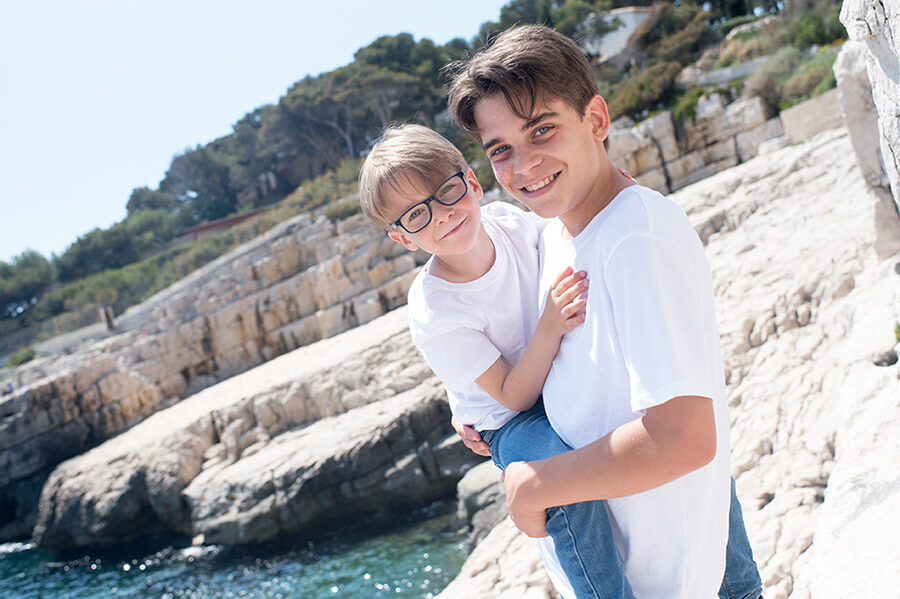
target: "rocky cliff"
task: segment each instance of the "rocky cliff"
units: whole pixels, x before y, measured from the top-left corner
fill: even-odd
[[[295,535],[321,529],[337,519],[384,509],[421,505],[453,491],[464,471],[480,459],[463,448],[449,426],[449,414],[442,388],[417,353],[406,330],[405,307],[367,325],[298,350],[208,388],[156,414],[104,444],[55,468],[43,488],[34,538],[46,550],[66,550],[133,541],[154,534],[179,534],[199,542],[236,544],[267,540],[288,532]]]

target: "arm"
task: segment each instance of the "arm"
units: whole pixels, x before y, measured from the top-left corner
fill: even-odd
[[[712,401],[708,398],[696,396],[680,396],[647,410],[644,416],[620,426],[604,437],[579,449],[539,461],[513,463],[506,469],[504,479],[510,512],[517,526],[531,537],[545,536],[546,507],[625,496],[655,488],[700,468],[712,460],[716,451],[716,433]]]
[[[510,368],[502,357],[498,358],[475,382],[505,407],[517,411],[525,410],[531,407],[538,397],[564,334],[570,331],[583,322],[586,302],[584,295],[588,285],[584,271],[575,272],[569,266],[559,276],[550,291],[545,306],[534,333],[517,364]]]

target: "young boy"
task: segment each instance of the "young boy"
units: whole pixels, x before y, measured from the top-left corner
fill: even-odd
[[[510,461],[542,458],[568,450],[551,428],[537,399],[562,337],[582,322],[587,282],[582,274],[565,267],[552,285],[540,318],[537,310],[538,239],[543,220],[500,201],[485,207],[483,219],[479,204],[484,192],[459,151],[436,132],[414,124],[388,129],[367,157],[360,174],[360,200],[363,211],[395,241],[412,251],[420,247],[433,254],[409,289],[409,319],[412,338],[447,389],[451,410],[457,420],[474,427],[489,441],[495,463],[503,469]],[[568,598],[633,598],[616,546],[606,510],[602,502],[589,502],[550,509],[548,527],[565,576],[558,574],[553,545],[545,541],[540,545],[551,577]]]
[[[533,536],[543,535],[548,507],[605,498],[627,577],[637,597],[655,599],[731,597],[759,597],[760,587],[731,483],[731,502],[729,496],[727,408],[710,273],[700,241],[682,210],[666,198],[623,177],[610,162],[604,146],[611,122],[585,55],[571,40],[544,27],[529,26],[508,30],[468,61],[456,66],[449,98],[451,115],[483,145],[500,185],[540,216],[555,219],[541,234],[541,293],[549,289],[549,275],[563,264],[586,270],[593,288],[587,299],[584,324],[564,337],[543,388],[546,413],[556,433],[575,450],[535,461],[512,463],[504,472],[510,514],[520,529]]]

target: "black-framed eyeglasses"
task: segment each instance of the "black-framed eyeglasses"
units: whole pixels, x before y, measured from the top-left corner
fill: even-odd
[[[443,205],[448,206],[456,204],[466,195],[468,189],[465,177],[466,171],[461,170],[449,177],[440,184],[434,194],[423,201],[413,205],[402,214],[397,220],[390,224],[392,229],[399,227],[411,234],[417,233],[429,225],[432,219],[432,210],[430,205],[433,200]]]

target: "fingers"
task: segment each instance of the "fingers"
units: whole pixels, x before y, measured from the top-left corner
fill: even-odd
[[[573,273],[574,271],[573,267],[568,266],[558,275],[551,288],[554,289],[565,279]]]
[[[462,424],[455,416],[451,418],[451,425],[455,431],[462,439],[465,446],[470,450],[480,456],[489,457],[491,453],[489,445],[481,439],[481,435],[473,427]]]
[[[556,296],[559,304],[566,305],[572,303],[588,290],[589,284],[588,280],[585,278],[572,281],[570,285],[564,289],[556,289]],[[564,285],[568,284],[568,279],[561,284]]]
[[[477,442],[464,440],[463,442],[466,447],[474,453],[481,456],[486,457],[491,457],[491,452],[490,448],[488,444],[482,441]]]

